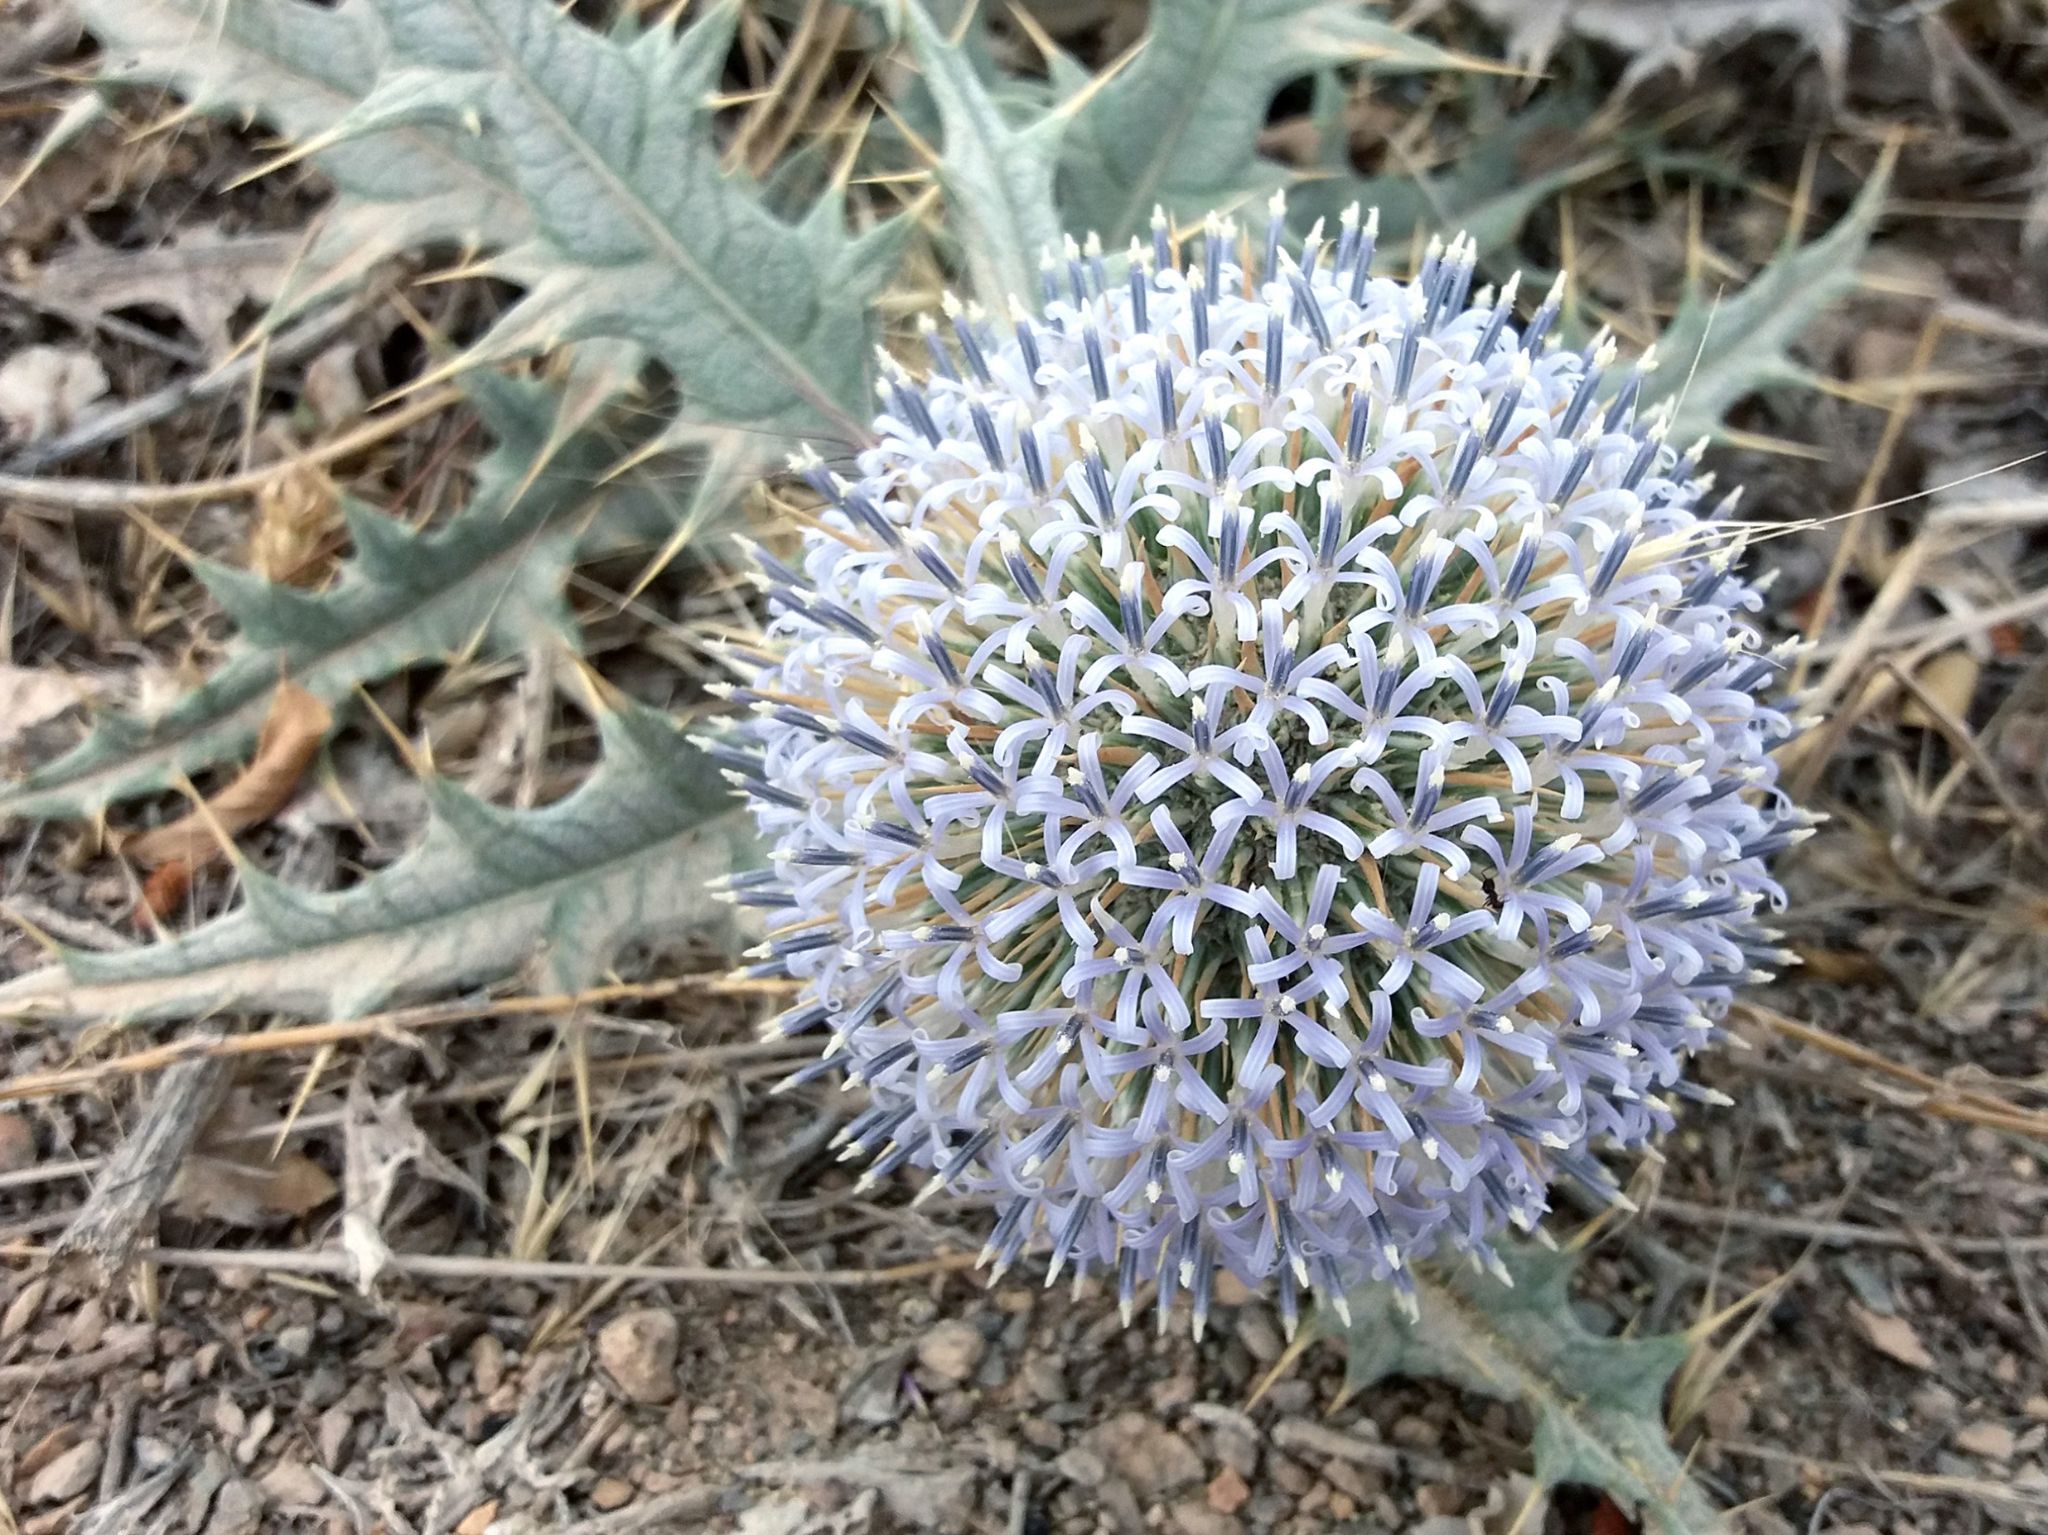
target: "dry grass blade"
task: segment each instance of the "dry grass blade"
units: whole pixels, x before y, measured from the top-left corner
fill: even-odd
[[[1817,1049],[1910,1087],[1925,1095],[1912,1105],[1914,1111],[2017,1134],[2048,1143],[2048,1112],[2031,1111],[1992,1092],[1946,1081],[1812,1025],[1792,1019],[1758,1002],[1745,1000],[1736,1004],[1739,1013],[1786,1039]],[[1896,1097],[1886,1096],[1883,1101],[1896,1103]]]
[[[393,1009],[356,1018],[220,1037],[197,1033],[105,1063],[16,1077],[0,1084],[0,1102],[29,1100],[98,1088],[119,1077],[165,1070],[190,1059],[259,1055],[318,1048],[344,1042],[383,1039],[402,1041],[423,1030],[443,1028],[478,1019],[557,1016],[586,1007],[633,1000],[656,1000],[710,985],[701,977],[680,977],[667,980],[596,987],[578,993],[454,1001]]]
[[[344,461],[385,442],[459,402],[463,397],[460,389],[449,387],[429,391],[355,428],[293,456],[286,464],[273,464],[227,476],[172,485],[143,485],[113,481],[0,474],[0,496],[21,503],[25,511],[43,508],[80,514],[123,514],[253,496],[264,490],[285,466],[322,467]]]
[[[706,1266],[558,1261],[386,1251],[382,1272],[415,1278],[473,1283],[492,1281],[550,1284],[581,1284],[597,1281],[622,1281],[639,1284],[678,1284],[750,1289],[794,1287],[871,1288],[926,1281],[936,1276],[970,1271],[977,1266],[974,1252],[952,1252],[913,1262],[872,1268],[723,1268]],[[174,1268],[251,1272],[352,1281],[358,1271],[354,1254],[336,1250],[143,1248],[132,1253],[135,1261]],[[54,1248],[0,1247],[0,1259],[32,1261],[59,1255]]]

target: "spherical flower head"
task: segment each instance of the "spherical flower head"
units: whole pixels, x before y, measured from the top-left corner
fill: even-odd
[[[875,1179],[907,1164],[995,1206],[986,1260],[1044,1251],[1052,1273],[1113,1267],[1125,1307],[1151,1282],[1163,1317],[1185,1291],[1199,1330],[1220,1268],[1274,1291],[1290,1324],[1305,1289],[1342,1311],[1344,1290],[1373,1277],[1404,1288],[1416,1259],[1448,1247],[1491,1267],[1502,1227],[1536,1228],[1559,1178],[1623,1200],[1596,1150],[1642,1147],[1670,1125],[1674,1099],[1716,1099],[1687,1076],[1741,982],[1779,959],[1756,909],[1783,901],[1765,866],[1806,824],[1778,791],[1770,753],[1795,727],[1768,699],[1784,665],[1746,619],[1761,597],[1735,568],[1742,533],[1640,399],[1651,359],[1621,370],[1606,339],[1576,351],[1553,341],[1559,289],[1521,321],[1514,286],[1473,296],[1473,247],[1434,245],[1411,281],[1373,275],[1370,221],[1287,249],[1277,214],[1262,243],[1214,217],[1186,266],[1161,222],[1118,275],[1090,248],[1046,258],[1042,307],[993,317],[953,301],[924,328],[924,376],[886,361],[875,438],[844,474],[799,462],[820,498],[794,565],[760,555],[771,620],[764,640],[732,654],[753,719],[721,750],[773,844],[769,867],[734,881],[734,897],[768,911],[756,972],[800,979],[798,1002],[771,1027],[824,1038],[817,1064],[867,1091],[840,1144]]]

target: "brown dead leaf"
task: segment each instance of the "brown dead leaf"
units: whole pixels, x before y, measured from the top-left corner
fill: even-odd
[[[339,1191],[336,1181],[320,1165],[302,1154],[288,1154],[272,1160],[263,1155],[260,1146],[252,1146],[246,1159],[209,1154],[189,1155],[172,1190],[171,1202],[182,1215],[219,1220],[238,1227],[256,1229],[307,1215],[335,1198]]]
[[[242,1228],[259,1229],[304,1216],[337,1197],[340,1188],[320,1164],[299,1153],[271,1157],[269,1137],[252,1134],[268,1118],[246,1090],[227,1093],[208,1119],[182,1165],[169,1197],[173,1206],[184,1215],[223,1221]]]
[[[493,1499],[476,1506],[457,1524],[455,1535],[481,1535],[495,1521],[499,1507],[499,1500]]]
[[[1936,728],[1938,723],[1928,703],[1936,705],[1955,721],[1965,720],[1976,691],[1981,671],[1981,662],[1966,648],[1959,646],[1935,655],[1915,671],[1914,678],[1921,693],[1907,692],[1901,703],[1899,717],[1901,724],[1921,728]],[[1928,701],[1923,703],[1921,692]]]
[[[1888,1357],[1917,1370],[1930,1373],[1935,1367],[1935,1361],[1909,1322],[1902,1317],[1881,1315],[1851,1300],[1847,1308],[1856,1325],[1873,1347]]]
[[[201,808],[168,824],[122,839],[118,851],[144,867],[155,868],[177,862],[196,869],[225,853],[219,840],[267,820],[287,803],[314,758],[333,720],[329,705],[290,680],[280,684],[250,766]]]

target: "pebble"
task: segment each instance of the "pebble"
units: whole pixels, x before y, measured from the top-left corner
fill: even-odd
[[[1042,1405],[1049,1405],[1067,1399],[1067,1388],[1063,1363],[1054,1354],[1033,1352],[1025,1357],[1019,1367],[1017,1377],[1020,1386],[1030,1399]]]
[[[1197,1385],[1191,1374],[1178,1374],[1156,1383],[1149,1390],[1148,1399],[1153,1412],[1163,1417],[1168,1416],[1193,1402]]]
[[[1420,1449],[1435,1449],[1441,1444],[1442,1430],[1438,1425],[1416,1414],[1407,1414],[1396,1420],[1390,1431],[1390,1437],[1395,1444]]]
[[[327,1488],[309,1467],[297,1462],[285,1461],[274,1466],[259,1479],[259,1484],[270,1500],[287,1507],[316,1507],[327,1500]]]
[[[957,1386],[972,1377],[987,1349],[987,1340],[978,1328],[964,1321],[955,1319],[940,1322],[925,1332],[918,1342],[916,1352],[919,1364],[934,1377]]]
[[[1108,1477],[1108,1466],[1103,1456],[1084,1446],[1074,1446],[1061,1454],[1055,1463],[1054,1470],[1078,1486],[1090,1489],[1100,1487]]]
[[[1949,1420],[1956,1414],[1960,1404],[1956,1394],[1940,1384],[1928,1383],[1917,1388],[1910,1394],[1908,1401],[1914,1415],[1924,1422],[1937,1423]]]
[[[1309,1471],[1298,1462],[1287,1456],[1274,1452],[1267,1455],[1266,1462],[1266,1473],[1282,1490],[1296,1497],[1306,1493],[1314,1483],[1314,1478]]]
[[[1255,1497],[1244,1510],[1245,1519],[1255,1528],[1270,1528],[1286,1518],[1293,1509],[1293,1501],[1287,1494],[1279,1492],[1266,1492]]]
[[[675,1398],[679,1388],[676,1372],[680,1341],[679,1326],[673,1314],[665,1310],[643,1309],[622,1314],[605,1325],[597,1340],[597,1356],[602,1368],[626,1399],[644,1405],[663,1405]]]
[[[1279,1328],[1263,1306],[1246,1306],[1239,1314],[1237,1321],[1237,1339],[1256,1362],[1269,1365],[1279,1358],[1285,1347]]]
[[[259,1535],[263,1519],[264,1507],[263,1493],[254,1482],[234,1478],[223,1485],[214,1500],[212,1512],[205,1527],[205,1535]]]
[[[1015,1426],[1018,1436],[1033,1447],[1048,1453],[1055,1453],[1061,1450],[1065,1442],[1065,1434],[1058,1426],[1041,1417],[1026,1415],[1018,1419]]]
[[[95,1438],[85,1440],[52,1460],[31,1478],[27,1491],[27,1499],[32,1505],[63,1502],[85,1491],[95,1483],[104,1451],[101,1441]]]
[[[1241,1535],[1242,1525],[1233,1515],[1218,1512],[1199,1499],[1186,1499],[1172,1506],[1169,1515],[1172,1528],[1180,1535]]]
[[[2010,1460],[2016,1451],[2016,1436],[2010,1428],[2001,1423],[1982,1421],[1967,1425],[1957,1431],[1953,1441],[1957,1448],[1968,1453],[2000,1461]]]
[[[1286,1380],[1275,1385],[1267,1394],[1266,1399],[1277,1413],[1284,1416],[1298,1414],[1306,1411],[1313,1405],[1314,1389],[1306,1380]]]
[[[633,1499],[636,1491],[631,1484],[616,1477],[607,1476],[599,1479],[590,1490],[589,1499],[593,1507],[602,1512],[610,1512],[623,1507]]]
[[[1184,1437],[1142,1412],[1127,1409],[1104,1422],[1085,1437],[1111,1468],[1129,1482],[1142,1501],[1153,1501],[1204,1480],[1204,1465],[1199,1455]]]
[[[1230,1466],[1226,1467],[1209,1482],[1205,1492],[1205,1499],[1209,1508],[1220,1514],[1233,1515],[1250,1499],[1250,1489],[1243,1476]]]
[[[489,1332],[482,1332],[474,1339],[468,1352],[474,1383],[479,1394],[487,1398],[494,1394],[505,1379],[506,1350],[502,1342]]]

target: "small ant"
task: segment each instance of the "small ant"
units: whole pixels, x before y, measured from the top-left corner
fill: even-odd
[[[1493,878],[1490,874],[1481,874],[1481,885],[1487,909],[1497,917],[1503,913],[1502,901]]]

